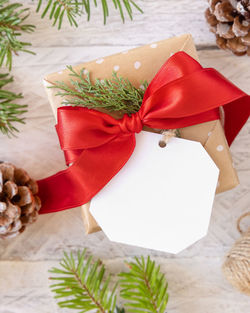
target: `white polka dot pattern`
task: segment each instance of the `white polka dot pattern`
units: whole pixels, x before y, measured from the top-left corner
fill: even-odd
[[[98,64],[102,64],[104,61],[103,57],[102,59],[100,59],[96,60],[97,65]]]
[[[149,46],[152,48],[156,48],[158,46],[156,45],[158,44],[154,43]]]
[[[224,150],[224,149],[223,145],[218,145],[216,149],[216,150],[220,152]]]
[[[113,69],[115,69],[113,70],[117,72],[120,68],[120,66],[119,65],[115,65]]]
[[[134,64],[134,67],[136,70],[140,68],[141,67],[141,63],[138,61],[137,60]]]

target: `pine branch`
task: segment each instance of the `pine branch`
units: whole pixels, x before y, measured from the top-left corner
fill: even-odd
[[[111,313],[116,312],[116,284],[111,291],[109,290],[110,280],[110,276],[106,279],[104,279],[105,269],[100,261],[92,262],[92,256],[86,258],[86,249],[82,253],[78,252],[77,257],[77,261],[74,260],[72,253],[70,255],[64,254],[64,257],[60,264],[62,268],[53,268],[50,272],[57,275],[50,278],[58,283],[51,285],[52,290],[55,294],[55,298],[66,298],[66,300],[58,302],[58,305],[63,308],[77,309],[81,312],[85,312],[95,310],[95,312],[106,313]]]
[[[105,280],[104,278],[105,270],[100,261],[92,262],[92,256],[86,258],[86,249],[82,253],[78,252],[77,257],[77,261],[74,260],[72,253],[69,255],[65,254],[63,259],[60,263],[61,269],[55,268],[49,271],[57,276],[50,278],[59,282],[50,286],[55,294],[55,298],[66,298],[67,300],[57,303],[60,307],[80,310],[81,313],[91,311],[98,313],[125,313],[124,308],[120,308],[116,306],[116,285],[111,291],[109,288],[110,276]],[[156,267],[155,263],[148,257],[146,262],[142,255],[140,260],[135,257],[135,261],[127,263],[131,271],[119,274],[120,278],[119,282],[122,288],[120,295],[126,300],[125,306],[129,308],[134,313],[164,313],[168,301],[167,284],[164,274],[160,273],[160,266]]]
[[[96,108],[103,108],[109,111],[120,111],[129,114],[135,113],[140,109],[145,91],[148,85],[146,81],[142,83],[144,89],[134,87],[129,80],[118,76],[114,71],[111,79],[106,79],[102,81],[98,79],[92,85],[90,78],[90,74],[84,75],[84,69],[81,70],[79,74],[69,65],[70,75],[73,79],[70,80],[71,86],[69,86],[63,82],[57,81],[54,86],[48,88],[56,88],[60,90],[56,95],[67,97],[67,99],[63,101],[63,105],[82,106],[95,109]]]
[[[57,24],[60,30],[65,14],[71,26],[78,26],[76,18],[82,16],[83,14],[87,14],[87,20],[90,21],[91,9],[91,0],[46,0],[46,4],[42,10],[42,5],[45,0],[38,0],[37,12],[42,11],[42,18],[49,14],[49,18],[53,21],[53,26]],[[116,10],[118,10],[121,16],[122,21],[125,21],[124,11],[126,11],[132,21],[133,11],[133,7],[140,12],[143,13],[140,7],[132,0],[111,0]],[[101,2],[103,13],[104,25],[109,15],[109,6],[107,0],[93,0],[92,2],[95,7],[99,6],[98,5],[98,1]]]
[[[148,257],[146,263],[144,258],[142,256],[141,259],[135,258],[135,261],[127,263],[130,269],[129,273],[121,273],[120,275],[121,279],[120,282],[122,289],[120,294],[122,298],[126,300],[125,306],[129,309],[134,313],[143,313],[147,312],[151,313],[164,313],[168,300],[168,296],[167,289],[168,285],[164,276],[164,274],[160,273],[160,266],[156,267],[155,262]]]
[[[0,0],[0,67],[4,65],[10,70],[12,66],[12,54],[18,54],[19,51],[35,54],[26,48],[32,44],[26,42],[20,41],[19,38],[22,33],[30,33],[34,31],[35,26],[28,24],[23,23],[29,15],[29,10],[25,8],[22,8],[22,4],[16,3],[9,4],[9,0]]]
[[[15,132],[18,132],[17,128],[12,124],[17,123],[24,123],[24,118],[19,117],[26,112],[27,105],[23,105],[15,104],[15,100],[23,98],[21,94],[16,94],[10,91],[4,90],[2,88],[13,81],[13,78],[8,76],[8,74],[0,74],[0,131],[4,134],[8,135],[9,136],[14,135]]]

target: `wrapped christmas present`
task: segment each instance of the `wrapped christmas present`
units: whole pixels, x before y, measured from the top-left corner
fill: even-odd
[[[191,35],[187,34],[147,45],[139,48],[95,60],[91,62],[83,63],[73,67],[74,72],[80,72],[83,68],[85,73],[90,73],[91,81],[106,79],[111,77],[114,71],[119,75],[129,80],[138,89],[143,81],[150,83],[158,74],[158,83],[161,84],[158,72],[167,60],[178,52],[182,51],[197,61],[198,59],[197,53]],[[219,178],[216,192],[219,193],[233,188],[238,185],[239,181],[234,167],[227,140],[223,129],[224,117],[224,113],[222,109],[221,120],[217,111],[217,117],[208,117],[204,119],[200,119],[198,123],[193,121],[184,123],[185,127],[178,127],[181,138],[200,142],[215,163],[219,169]],[[67,85],[70,85],[70,71],[68,68],[61,71],[46,76],[44,82],[48,96],[55,118],[57,118],[57,112],[58,108],[62,107],[66,96],[61,97],[57,95],[58,91],[56,88],[47,88],[55,85],[58,81],[63,82]],[[82,206],[82,212],[86,233],[97,232],[100,228],[90,212],[90,201],[84,204],[80,201],[75,201],[75,206]],[[228,101],[231,102],[236,99],[245,97],[244,93],[232,85],[233,92],[228,95]],[[243,117],[239,118],[239,122],[234,132],[238,132],[246,120],[249,113],[244,113]],[[42,193],[47,192],[45,186],[47,182],[45,178],[39,186]],[[41,213],[46,213],[60,210],[59,208],[45,209],[42,208]],[[124,116],[116,112],[113,114],[109,112],[115,119],[119,120]],[[148,127],[144,125],[143,129],[153,131],[162,127]],[[224,89],[224,85],[225,78],[220,78],[219,74],[216,74],[222,82],[218,82]],[[207,71],[203,76],[209,76],[211,71]],[[70,205],[65,204],[63,209],[70,208]],[[229,133],[230,140],[236,136]],[[64,145],[64,139],[60,139],[61,146]],[[71,165],[66,174],[70,176]],[[178,74],[173,71],[173,76],[176,76],[178,81]],[[62,117],[60,121],[66,123],[67,121]],[[80,154],[82,147],[75,151]],[[225,99],[217,101],[224,101],[221,105],[227,103]],[[218,108],[220,104],[216,103],[214,107]],[[77,167],[79,162],[75,161],[75,167]],[[91,179],[86,184],[92,184]],[[209,93],[214,93],[212,88]],[[231,110],[230,106],[226,113]],[[246,107],[245,102],[242,106]],[[81,172],[80,165],[78,170]],[[93,191],[92,195],[97,194]],[[230,133],[229,127],[227,132]],[[192,87],[189,87],[191,92]]]

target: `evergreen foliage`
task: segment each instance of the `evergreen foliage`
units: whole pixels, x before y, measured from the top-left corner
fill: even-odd
[[[29,10],[23,7],[21,3],[11,3],[7,0],[0,0],[0,67],[4,65],[11,70],[12,64],[12,55],[15,54],[17,55],[21,50],[23,52],[34,53],[27,49],[31,44],[20,40],[21,33],[29,33],[33,32],[35,27],[34,25],[26,24],[25,21],[29,15]]]
[[[129,114],[135,113],[140,109],[145,91],[148,85],[146,81],[142,83],[143,88],[137,88],[133,86],[129,80],[122,77],[118,77],[117,73],[113,72],[112,78],[101,80],[97,79],[93,85],[90,78],[90,73],[84,74],[84,68],[78,73],[70,66],[68,66],[72,79],[70,80],[71,86],[69,86],[63,82],[57,81],[54,86],[48,88],[55,88],[59,89],[57,95],[61,96],[65,96],[68,98],[63,102],[65,105],[82,106],[89,108],[103,108],[109,111],[120,111]]]
[[[13,92],[3,89],[2,88],[13,81],[13,78],[6,74],[0,74],[0,131],[4,134],[10,136],[19,130],[13,125],[16,123],[24,123],[24,118],[19,117],[26,112],[27,105],[14,104],[17,99],[23,98],[21,94],[17,94]]]
[[[53,20],[53,25],[57,25],[59,30],[61,28],[64,17],[66,16],[71,26],[78,26],[76,18],[85,14],[87,15],[87,20],[90,21],[91,11],[91,4],[96,7],[101,4],[103,12],[104,25],[109,15],[109,5],[107,0],[52,0],[46,0],[45,6],[43,6],[44,0],[38,0],[37,12],[42,11],[42,18],[48,15],[51,20]],[[113,4],[115,8],[119,11],[121,18],[124,23],[125,17],[124,12],[126,11],[132,21],[133,8],[135,8],[142,13],[142,11],[138,5],[132,0],[110,0]]]
[[[82,253],[78,252],[77,257],[77,261],[74,260],[72,253],[70,255],[64,254],[64,257],[60,264],[63,269],[54,268],[49,272],[60,275],[55,277],[51,277],[51,279],[58,282],[51,286],[52,290],[55,294],[55,298],[68,298],[65,300],[58,302],[59,307],[77,309],[81,312],[86,312],[92,310],[103,313],[107,312],[112,313],[116,311],[116,297],[115,293],[116,289],[116,284],[110,292],[109,286],[110,284],[110,275],[104,280],[105,269],[101,262],[99,261],[92,262],[92,256],[86,258],[86,249]]]
[[[82,253],[78,252],[76,261],[72,254],[64,254],[64,257],[60,263],[61,268],[53,268],[50,272],[55,275],[50,279],[57,282],[50,286],[56,298],[65,298],[58,303],[59,306],[65,308],[76,309],[83,313],[89,311],[105,313],[125,313],[125,309],[117,306],[116,299],[118,291],[117,284],[110,289],[110,275],[106,277],[104,265],[99,261],[94,262],[92,256],[86,257],[86,249]],[[161,313],[165,312],[168,299],[167,286],[166,278],[160,271],[160,267],[155,265],[155,262],[148,257],[146,261],[143,256],[140,259],[136,258],[131,262],[127,262],[129,272],[124,272],[119,275],[120,279],[117,283],[122,287],[120,297],[126,300],[125,307],[129,309],[129,312],[142,313]]]
[[[10,3],[9,0],[0,0],[0,67],[4,65],[11,70],[12,64],[12,58],[13,54],[17,55],[21,51],[35,54],[27,48],[32,44],[20,40],[20,36],[24,33],[30,33],[34,31],[35,26],[30,24],[26,24],[25,21],[29,15],[29,9],[23,7],[22,3]],[[41,17],[43,18],[48,15],[51,20],[53,20],[53,25],[57,25],[59,30],[61,27],[65,16],[66,16],[71,26],[78,26],[76,19],[84,14],[87,14],[87,20],[90,21],[91,11],[91,4],[96,7],[101,4],[103,12],[104,22],[105,24],[109,14],[109,7],[108,0],[92,0],[94,1],[86,0],[36,0],[37,4],[37,12],[42,11]],[[133,8],[135,8],[142,13],[141,8],[132,0],[109,0],[119,12],[123,21],[125,21],[125,10],[132,20],[133,12]]]
[[[160,266],[156,266],[154,261],[152,261],[149,256],[145,262],[144,257],[139,258],[141,259],[137,258],[132,262],[127,263],[130,269],[129,273],[121,273],[120,275],[121,279],[120,284],[122,288],[121,293],[122,298],[126,299],[125,307],[129,309],[130,312],[139,313],[149,312],[156,313],[164,313],[167,305],[168,299],[168,295],[167,291],[168,285],[166,281],[165,276],[160,271]]]

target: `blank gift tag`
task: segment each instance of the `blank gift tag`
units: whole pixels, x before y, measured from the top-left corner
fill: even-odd
[[[191,141],[173,137],[163,149],[158,144],[162,137],[158,134],[143,131],[136,135],[136,147],[130,159],[122,169],[91,201],[91,213],[108,237],[113,241],[173,253],[178,253],[206,235],[209,223],[219,172],[218,169],[208,154],[199,142]]]

